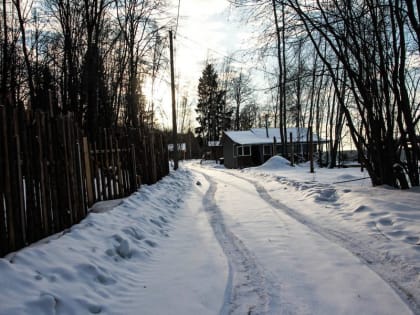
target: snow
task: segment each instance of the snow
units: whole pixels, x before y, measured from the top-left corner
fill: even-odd
[[[235,142],[235,143],[240,144],[271,143],[272,143],[273,139],[268,137],[256,137],[256,135],[251,131],[226,131],[225,134]]]
[[[292,128],[286,128],[286,136],[288,140],[291,132],[292,136],[293,142],[307,142],[307,137],[308,129],[306,128],[294,128],[290,127]],[[271,139],[276,136],[277,142],[281,142],[280,128],[252,128],[251,130],[257,137],[261,137],[262,138],[266,137],[267,131],[268,129],[269,138],[272,138]],[[318,137],[315,133],[313,136],[313,141],[318,141]]]
[[[225,134],[236,143],[244,145],[247,144],[272,144],[275,136],[277,143],[281,143],[281,139],[280,132],[279,128],[253,128],[246,131],[226,131]],[[287,138],[289,139],[290,132],[292,135],[293,142],[307,142],[307,138],[306,140],[308,129],[306,128],[300,128],[298,131],[298,128],[287,128],[286,132],[287,134]],[[318,137],[314,133],[313,137],[313,141],[318,141]]]
[[[10,255],[0,260],[0,314],[293,314],[420,314],[420,235],[419,188],[403,191],[387,187],[372,187],[366,174],[355,168],[339,169],[318,169],[311,175],[308,165],[290,166],[287,160],[275,156],[260,167],[238,170],[227,170],[215,164],[200,164],[196,161],[181,164],[180,168],[153,186],[144,186],[129,198],[96,204],[87,218],[70,229]]]
[[[265,172],[270,171],[278,171],[279,169],[286,168],[286,169],[291,167],[291,165],[290,161],[280,156],[276,156],[271,158],[262,165],[254,168],[258,170]]]
[[[202,189],[192,182],[189,172],[181,170],[152,186],[144,186],[129,198],[116,202],[95,204],[94,210],[87,218],[64,233],[52,237],[0,260],[0,314],[140,314],[197,314],[214,314],[218,312],[223,299],[227,272],[226,260],[213,234],[201,205]],[[110,212],[108,204],[115,206]],[[201,285],[204,278],[207,285]],[[183,201],[188,198],[188,205]]]

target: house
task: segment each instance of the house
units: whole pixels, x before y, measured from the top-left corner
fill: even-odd
[[[227,168],[241,168],[261,165],[272,156],[282,152],[283,148],[281,141],[280,132],[279,128],[255,128],[245,131],[227,131],[223,133],[222,139],[224,163]],[[287,150],[289,156],[292,148],[290,141],[290,134],[292,135],[293,147],[293,151],[295,155],[303,156],[308,156],[309,150],[308,128],[287,128],[287,140],[288,138]],[[313,135],[314,153],[319,142],[317,136]]]

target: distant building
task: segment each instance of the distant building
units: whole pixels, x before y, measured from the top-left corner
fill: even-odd
[[[227,131],[223,133],[221,143],[223,147],[223,153],[224,163],[227,168],[241,168],[261,165],[271,157],[283,151],[283,145],[281,142],[280,132],[279,128],[255,128],[245,131]],[[309,150],[309,137],[307,128],[287,128],[287,151],[290,155],[292,148],[290,142],[290,132],[292,135],[293,147],[293,151],[296,156],[308,156]],[[317,150],[318,136],[313,134],[314,152]]]
[[[201,155],[200,147],[197,139],[191,131],[187,133],[181,134],[181,133],[177,135],[178,147],[178,159],[200,159]],[[166,135],[168,146],[169,159],[173,159],[173,153],[172,132],[168,132]]]

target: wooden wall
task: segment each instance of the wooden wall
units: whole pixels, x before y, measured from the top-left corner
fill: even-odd
[[[71,114],[55,116],[43,112],[26,110],[22,108],[6,109],[0,105],[0,256],[19,249],[45,237],[64,230],[84,218],[95,201],[108,200],[127,196],[139,188],[142,183],[152,184],[169,173],[167,147],[162,134],[154,132],[146,132],[135,129],[120,128],[113,130],[100,130],[97,141],[90,141],[75,122]]]

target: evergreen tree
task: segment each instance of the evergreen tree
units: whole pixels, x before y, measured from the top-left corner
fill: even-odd
[[[229,127],[231,122],[232,110],[227,110],[225,100],[226,91],[218,88],[218,76],[212,64],[207,64],[199,80],[198,89],[198,104],[196,109],[197,115],[197,120],[200,126],[196,128],[196,132],[202,140],[204,145],[208,144],[208,141],[218,141],[220,138],[223,130],[227,130]]]

